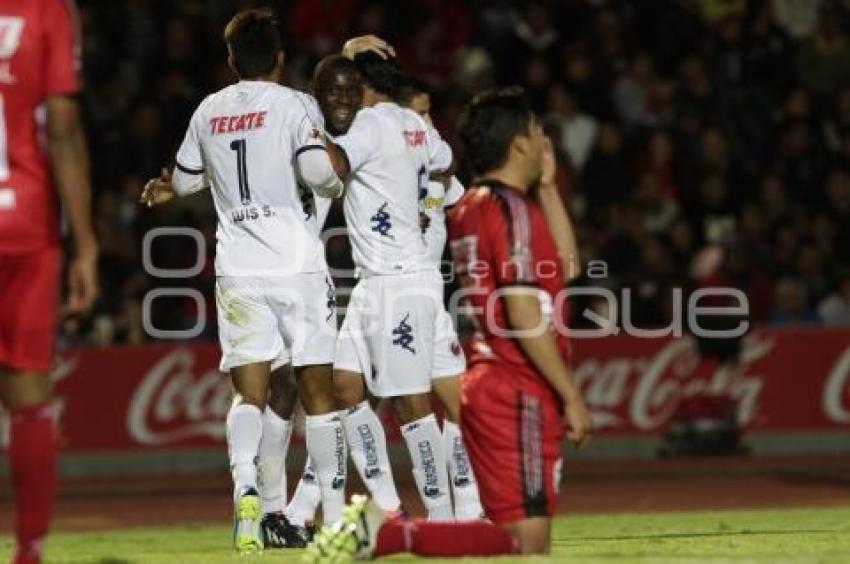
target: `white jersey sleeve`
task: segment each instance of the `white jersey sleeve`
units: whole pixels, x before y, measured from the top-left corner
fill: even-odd
[[[453,160],[453,154],[450,145],[442,139],[438,131],[431,125],[426,122],[424,124],[426,129],[427,139],[427,143],[429,154],[429,171],[433,173],[439,173],[447,171],[451,167]]]
[[[202,113],[205,106],[206,99],[195,111],[191,119],[182,143],[176,155],[176,168],[187,174],[201,174],[204,172],[203,159],[200,142],[200,130],[202,118]]]
[[[374,114],[374,110],[366,108],[358,112],[347,133],[335,139],[336,144],[345,152],[350,169],[350,174],[354,174],[368,162],[375,158],[381,147],[380,134],[382,126]]]
[[[302,93],[295,93],[295,97],[300,101],[304,111],[297,117],[294,132],[291,133],[290,138],[292,145],[292,154],[297,156],[299,151],[315,142],[315,139],[323,137],[324,123],[323,117],[316,101],[312,96]]]
[[[452,176],[449,183],[443,202],[443,207],[446,208],[453,206],[463,195],[465,189],[461,182],[454,176]]]

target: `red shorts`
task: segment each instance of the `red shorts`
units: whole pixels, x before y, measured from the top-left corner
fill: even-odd
[[[15,370],[45,372],[52,367],[60,287],[61,253],[59,247],[51,247],[22,255],[0,255],[0,366]]]
[[[478,484],[482,504],[489,519],[496,523],[506,523],[532,517],[553,516],[557,509],[557,497],[560,484],[562,443],[564,435],[560,407],[551,395],[525,391],[512,379],[508,368],[495,364],[478,364],[471,367],[463,377],[461,421],[462,433]]]

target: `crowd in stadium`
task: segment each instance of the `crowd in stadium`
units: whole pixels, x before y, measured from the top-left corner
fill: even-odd
[[[673,288],[737,286],[749,297],[749,318],[756,323],[792,324],[809,323],[850,324],[850,16],[847,2],[806,1],[689,0],[441,1],[298,0],[272,3],[286,32],[287,84],[306,90],[315,63],[354,34],[374,33],[391,41],[404,68],[433,88],[434,120],[445,137],[459,150],[454,125],[462,105],[476,92],[495,84],[521,84],[527,89],[559,152],[561,189],[577,227],[583,263],[604,260],[606,277],[584,276],[577,283],[605,287],[621,297],[623,288],[631,290],[631,320],[638,326],[667,326],[673,313]],[[256,2],[122,0],[113,2],[80,1],[84,39],[84,105],[95,192],[95,221],[101,243],[102,296],[92,319],[81,325],[69,319],[62,330],[63,343],[139,343],[149,339],[142,327],[143,297],[154,287],[192,287],[206,296],[207,338],[214,338],[213,263],[215,219],[208,193],[148,211],[136,202],[145,182],[170,162],[194,108],[203,97],[233,81],[219,32],[231,13]],[[183,279],[158,278],[141,269],[144,234],[162,225],[198,227],[206,242],[206,262],[200,275]],[[191,327],[199,313],[194,299],[158,298],[151,307],[153,325],[165,329]],[[184,236],[153,240],[158,268],[186,268],[196,262],[196,242]],[[351,264],[343,237],[329,244],[329,260],[334,267]],[[341,224],[341,212],[332,213],[328,225]],[[604,304],[589,301],[582,306],[599,309]]]

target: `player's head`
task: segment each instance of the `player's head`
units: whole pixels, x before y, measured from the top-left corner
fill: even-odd
[[[284,58],[278,23],[271,11],[260,9],[249,9],[238,12],[228,23],[224,32],[224,38],[229,54],[229,64],[240,79],[254,79],[263,78],[279,81],[282,77],[283,62]]]
[[[363,90],[361,77],[354,62],[340,55],[330,55],[319,62],[314,72],[313,85],[317,100],[325,119],[328,131],[333,135],[337,135],[345,133],[351,125],[356,113],[363,103]]]
[[[541,125],[531,109],[530,102],[520,86],[491,90],[476,96],[464,110],[459,121],[459,133],[474,174],[477,178],[482,179],[497,172],[509,170],[512,177],[524,184],[518,188],[527,189],[538,182],[542,171],[542,159],[544,144],[544,137]]]
[[[402,72],[395,58],[384,58],[373,52],[369,51],[355,55],[354,61],[362,77],[364,86],[364,98],[363,102],[365,106],[370,106],[383,101],[398,101],[399,94],[403,85],[406,81],[406,77]]]
[[[398,94],[398,103],[401,105],[411,109],[431,123],[431,118],[430,114],[431,108],[430,89],[428,85],[418,79],[411,77],[407,77]]]

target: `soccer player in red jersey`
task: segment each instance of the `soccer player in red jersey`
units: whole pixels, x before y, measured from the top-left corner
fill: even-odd
[[[64,0],[4,0],[0,5],[0,398],[10,413],[11,426],[8,452],[15,500],[16,564],[40,562],[42,542],[48,529],[56,483],[57,442],[48,372],[52,363],[60,287],[61,259],[58,207],[60,198],[72,229],[75,254],[69,268],[67,314],[81,314],[89,310],[97,294],[96,266],[98,250],[91,220],[88,157],[75,94],[79,91],[79,50],[72,6]]]
[[[481,501],[490,522],[438,523],[385,518],[375,503],[355,497],[342,522],[321,532],[309,549],[314,562],[337,561],[339,557],[372,557],[406,551],[428,556],[486,555],[513,552],[532,554],[549,553],[551,545],[551,517],[556,513],[561,464],[561,448],[564,435],[581,448],[590,438],[591,423],[589,412],[574,383],[568,363],[569,351],[562,318],[564,300],[559,298],[577,254],[573,231],[554,182],[555,164],[551,146],[520,88],[488,92],[474,99],[460,119],[460,133],[476,179],[450,215],[451,248],[468,305],[473,309],[478,332],[462,388],[461,427],[479,487]]]

